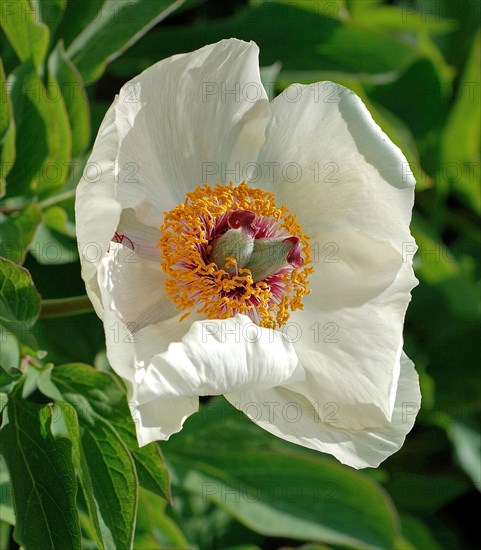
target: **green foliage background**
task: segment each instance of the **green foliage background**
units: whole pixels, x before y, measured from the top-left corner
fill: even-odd
[[[284,548],[470,549],[480,546],[479,528],[469,514],[479,508],[481,484],[480,437],[480,225],[480,5],[477,1],[423,0],[216,1],[186,0],[5,0],[1,5],[0,228],[0,310],[1,338],[0,405],[2,412],[0,472],[0,549],[126,549],[185,548],[250,550]],[[75,240],[74,193],[101,120],[114,95],[127,80],[160,59],[233,36],[258,42],[263,78],[275,95],[292,82],[336,81],[356,91],[380,125],[408,157],[418,183],[412,230],[419,246],[414,265],[421,284],[414,291],[406,325],[406,351],[413,358],[421,379],[424,406],[403,448],[378,469],[356,472],[327,457],[276,439],[247,421],[220,397],[206,404],[169,443],[138,449],[123,387],[107,365],[101,324],[83,298],[64,300],[84,294]]]

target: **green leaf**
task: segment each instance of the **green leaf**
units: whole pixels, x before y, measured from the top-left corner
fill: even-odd
[[[50,56],[49,61],[49,69],[56,78],[59,84],[61,92],[65,102],[72,132],[72,157],[75,158],[82,154],[90,143],[90,113],[87,95],[81,75],[71,60],[67,57],[62,43],[60,42]]]
[[[182,4],[184,0],[158,0],[154,3],[150,0],[132,0],[128,2],[121,0],[107,0],[102,7],[98,15],[75,39],[67,49],[67,54],[78,68],[85,82],[90,83],[98,79],[105,69],[106,65],[122,53],[142,36]]]
[[[36,230],[42,219],[41,212],[34,204],[30,204],[23,209],[9,216],[0,213],[0,256],[7,258],[18,264],[23,264],[27,251]]]
[[[85,396],[78,393],[72,393],[66,385],[53,380],[55,374],[61,368],[44,370],[38,382],[39,389],[46,395],[54,399],[61,397],[60,390],[68,402],[56,401],[61,413],[61,423],[58,429],[60,433],[69,436],[73,445],[73,459],[81,483],[98,546],[103,549],[116,548],[131,548],[133,539],[137,502],[137,478],[133,461],[130,453],[111,423],[96,412]],[[102,392],[99,388],[94,394],[94,399],[103,399]]]
[[[21,341],[32,347],[36,345],[33,337],[29,330],[33,325],[38,317],[40,309],[40,296],[36,290],[29,273],[26,269],[18,266],[9,260],[0,258],[0,323],[11,332]]]
[[[112,376],[108,373],[98,371],[86,365],[80,364],[68,364],[54,369],[52,373],[52,379],[56,385],[65,396],[80,395],[87,398],[93,410],[111,423],[134,457],[140,484],[144,487],[168,500],[170,499],[170,493],[168,479],[168,474],[163,464],[163,459],[158,445],[154,443],[140,448],[137,441],[134,424],[127,403],[125,394]]]
[[[61,20],[67,4],[67,0],[31,0],[33,5],[36,7],[38,17],[40,21],[48,26],[51,32],[54,32]]]
[[[14,165],[15,157],[15,123],[13,115],[13,109],[11,100],[7,90],[7,84],[2,61],[0,57],[0,103],[2,107],[0,110],[0,198],[4,196],[6,189],[6,178]]]
[[[135,519],[137,506],[137,478],[132,458],[127,448],[109,422],[92,411],[87,400],[78,395],[74,397],[69,394],[68,399],[77,412],[81,429],[81,443],[82,453],[89,470],[90,480],[92,484],[91,488],[97,510],[100,527],[100,534],[103,548],[131,548],[134,534]]]
[[[21,399],[18,394],[9,399],[8,410],[8,421],[0,431],[3,440],[2,451],[10,473],[16,515],[15,540],[27,550],[34,549],[54,549],[63,550],[67,548],[80,549],[80,527],[75,503],[77,488],[71,457],[71,445],[67,438],[55,439],[51,432],[52,414],[51,407],[30,403]]]
[[[319,76],[320,71],[339,71],[356,75],[375,74],[392,79],[421,53],[416,45],[363,27],[345,19],[332,1],[326,4],[335,10],[322,9],[322,2],[265,2],[257,6],[242,10],[237,16],[229,19],[203,22],[195,26],[175,27],[165,27],[149,34],[122,59],[114,65],[112,70],[124,76],[145,68],[158,60],[180,52],[191,51],[224,38],[236,37],[245,40],[255,39],[260,48],[260,65],[265,66],[280,62],[282,66],[280,80],[285,80],[285,71],[308,72],[310,81],[322,80]]]
[[[101,9],[106,0],[70,0],[67,4],[62,20],[57,30],[55,43],[62,39],[67,47],[81,32],[87,26],[98,17]]]
[[[397,529],[396,515],[386,495],[366,476],[330,461],[316,453],[305,452],[292,445],[282,442],[263,431],[237,412],[222,399],[217,399],[198,414],[189,418],[180,434],[164,444],[164,452],[173,473],[173,482],[183,489],[201,496],[204,501],[211,501],[226,509],[235,517],[251,529],[264,535],[330,543],[356,548],[392,548]]]
[[[47,51],[49,40],[49,30],[47,26],[37,21],[37,15],[36,10],[32,8],[28,0],[16,0],[18,1],[8,3],[3,7],[2,12],[1,24],[4,32],[14,49],[18,57],[22,63],[31,59],[36,67],[40,67],[44,60]]]
[[[71,135],[66,108],[57,83],[53,75],[48,75],[48,87],[38,78],[31,64],[24,64],[17,69],[8,77],[11,88],[11,94],[17,128],[17,161],[9,177],[10,194],[41,194],[54,191],[63,185],[69,174],[71,146]]]
[[[79,259],[74,223],[70,220],[66,211],[63,207],[57,206],[48,207],[44,212],[44,223],[40,225],[36,233],[31,249],[31,253],[40,264],[49,265],[56,265],[75,262]]]
[[[479,188],[481,159],[480,155],[481,137],[480,129],[481,123],[481,97],[480,92],[481,70],[481,32],[478,32],[473,43],[470,55],[459,83],[456,100],[447,120],[442,136],[441,145],[441,160],[438,173],[438,177],[442,183],[452,187],[453,191],[467,206],[472,208],[477,214],[481,213],[481,194]]]

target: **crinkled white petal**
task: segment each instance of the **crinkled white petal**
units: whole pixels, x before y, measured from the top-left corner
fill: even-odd
[[[181,341],[171,343],[165,352],[153,356],[139,385],[138,392],[140,403],[159,398],[165,398],[210,395],[217,395],[236,390],[259,388],[268,388],[304,379],[304,373],[298,362],[293,346],[277,332],[257,326],[245,315],[236,315],[235,317],[223,320],[206,320],[194,322]]]
[[[266,139],[258,160],[263,176],[259,182],[277,194],[277,203],[286,205],[297,217],[307,234],[318,235],[322,228],[353,227],[379,240],[390,241],[397,252],[401,253],[414,244],[409,231],[409,225],[414,198],[414,180],[405,157],[373,120],[369,112],[361,100],[354,92],[331,82],[320,82],[309,86],[294,84],[274,99],[271,105],[272,115],[267,128]]]
[[[117,290],[112,291],[113,271],[115,264],[115,256],[111,251],[99,266],[98,281],[101,295],[108,360],[113,369],[122,377],[126,384],[129,403],[136,429],[139,445],[145,445],[154,440],[167,439],[174,433],[179,432],[186,418],[198,410],[198,398],[193,396],[154,401],[147,403],[138,403],[138,384],[145,371],[145,366],[154,352],[149,346],[154,345],[156,350],[161,349],[163,344],[160,334],[163,334],[162,327],[170,327],[167,338],[168,341],[180,339],[189,327],[189,323],[181,324],[178,318],[165,320],[141,329],[135,332],[136,327],[124,318],[126,303],[121,301]],[[143,261],[143,272],[151,267],[152,263],[147,261],[139,260],[132,271],[127,267],[125,280],[133,275],[141,262]],[[123,249],[122,245],[116,245],[121,254],[132,251]],[[133,305],[128,303],[127,308]],[[164,342],[165,347],[169,342]]]
[[[409,290],[415,281],[410,264],[403,264],[392,284],[377,296],[366,302],[347,307],[323,310],[322,301],[317,299],[315,290],[305,301],[305,310],[292,313],[286,328],[291,323],[299,328],[298,334],[291,331],[291,336],[296,338],[294,346],[306,373],[306,381],[292,385],[291,389],[303,395],[312,402],[335,402],[339,405],[338,425],[348,429],[361,429],[386,425],[392,417],[399,375],[399,362],[403,341],[402,335],[405,312],[410,299]]]
[[[335,402],[325,402],[321,399],[314,405],[301,395],[284,388],[274,388],[270,390],[260,391],[239,392],[226,395],[227,399],[237,408],[242,411],[253,421],[267,431],[285,440],[335,456],[341,462],[355,468],[376,467],[385,459],[400,449],[407,434],[411,430],[420,407],[421,398],[418,377],[413,364],[406,355],[402,353],[399,381],[392,420],[387,426],[378,429],[350,430],[341,429],[338,422],[341,405]]]
[[[142,404],[136,404],[133,413],[133,417],[136,427],[138,441],[140,446],[144,446],[153,441],[160,440],[168,440],[171,435],[180,431],[186,419],[192,414],[198,411],[199,405],[199,401],[198,397],[188,397],[184,398],[162,399],[152,401]]]

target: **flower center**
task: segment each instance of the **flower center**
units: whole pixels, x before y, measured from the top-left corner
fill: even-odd
[[[274,328],[283,325],[288,319],[291,311],[302,308],[302,297],[310,292],[307,287],[308,277],[312,272],[309,239],[286,207],[276,207],[274,194],[255,189],[243,182],[238,186],[218,184],[214,189],[206,184],[187,194],[185,202],[166,213],[159,243],[162,270],[168,275],[165,285],[166,293],[179,309],[187,311],[186,316],[192,311],[217,319],[227,318],[239,313],[247,315],[260,326]]]

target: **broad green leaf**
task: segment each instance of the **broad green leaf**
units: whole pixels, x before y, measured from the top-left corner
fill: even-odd
[[[278,62],[282,63],[281,81],[285,71],[340,71],[357,75],[372,74],[392,76],[408,65],[419,53],[415,45],[362,27],[341,18],[342,9],[333,14],[321,9],[322,3],[312,2],[313,9],[300,2],[290,2],[283,4],[276,2],[267,2],[253,8],[242,10],[239,15],[230,19],[200,23],[194,27],[166,27],[150,33],[111,68],[117,73],[126,76],[173,54],[194,50],[210,43],[233,36],[245,40],[254,40],[260,46],[260,65],[267,66]],[[312,74],[314,80],[321,80]]]
[[[44,24],[37,21],[37,14],[35,9],[30,4],[29,0],[16,0],[16,2],[7,2],[2,8],[2,17],[0,21],[4,32],[15,51],[22,64],[31,59],[36,67],[40,67],[44,60],[47,51],[49,40],[49,28]]]
[[[150,0],[132,0],[128,2],[121,0],[107,0],[103,5],[98,15],[75,39],[67,49],[67,54],[78,68],[85,82],[90,83],[98,79],[105,69],[106,65],[122,53],[148,31],[169,15],[182,4],[184,0],[158,0],[154,3]]]
[[[99,548],[131,548],[133,537],[137,504],[137,477],[131,455],[127,448],[110,422],[97,413],[84,395],[69,392],[64,385],[57,385],[52,376],[57,369],[46,369],[38,381],[38,388],[50,398],[57,399],[63,396],[68,402],[56,401],[60,414],[58,432],[69,437],[73,445],[73,458],[76,471],[79,476]],[[100,388],[95,396],[97,400],[102,393]]]
[[[52,373],[52,380],[64,395],[80,395],[87,398],[93,410],[111,423],[134,457],[140,485],[165,498],[170,500],[170,493],[168,479],[168,474],[163,464],[163,459],[157,444],[151,444],[140,448],[136,439],[134,424],[127,403],[125,394],[111,375],[105,372],[100,372],[86,365],[80,364],[70,364],[55,368]]]
[[[18,266],[9,260],[0,258],[0,324],[14,334],[21,341],[32,347],[35,347],[35,341],[29,329],[33,326],[38,317],[40,309],[40,296],[34,286],[29,272],[25,269]]]
[[[480,173],[481,159],[480,155],[481,139],[481,96],[480,92],[481,72],[481,30],[473,42],[471,52],[458,86],[457,96],[443,132],[441,142],[441,160],[438,172],[438,177],[442,183],[451,187],[456,195],[469,207],[479,214],[481,213]]]
[[[131,548],[134,534],[135,518],[137,506],[137,478],[132,458],[126,446],[109,422],[93,411],[88,400],[83,396],[79,395],[65,394],[66,399],[75,409],[79,418],[79,423],[81,431],[81,444],[82,454],[89,471],[92,493],[96,504],[100,529],[100,535],[104,548]]]
[[[56,422],[54,426],[54,435],[62,435],[69,438],[72,444],[72,456],[74,467],[80,482],[92,525],[92,535],[99,547],[103,547],[102,528],[100,524],[99,514],[94,493],[94,485],[90,473],[89,465],[86,460],[81,444],[81,433],[77,413],[74,407],[65,401],[61,400],[55,401]],[[54,398],[58,391],[55,386],[52,393],[52,383],[50,380],[50,371],[44,373],[39,382],[39,388],[44,394]]]
[[[31,0],[33,6],[35,6],[38,19],[49,27],[50,31],[54,32],[61,20],[67,4],[67,0]]]
[[[60,42],[50,56],[49,61],[49,69],[58,81],[63,98],[66,106],[72,132],[72,157],[76,158],[83,153],[89,144],[90,140],[90,113],[87,95],[82,78],[77,69],[70,59],[66,56],[63,44]]]
[[[292,445],[279,441],[253,424],[220,399],[216,400],[188,420],[181,433],[164,444],[163,448],[173,476],[172,482],[185,490],[192,492],[225,508],[235,517],[251,529],[265,535],[329,543],[356,548],[391,548],[397,532],[397,520],[390,501],[374,482],[363,475],[326,459],[318,454],[300,451]]]
[[[6,189],[6,178],[14,165],[15,157],[15,123],[13,115],[13,109],[11,100],[7,91],[7,83],[2,61],[0,58],[0,104],[2,108],[0,110],[0,199],[4,196]]]
[[[31,64],[25,64],[16,69],[9,78],[9,82],[17,129],[17,161],[9,177],[8,183],[11,195],[28,194],[42,194],[53,191],[62,186],[69,173],[71,146],[71,135],[66,108],[58,84],[53,76],[49,74],[47,88],[36,75]]]
[[[66,211],[60,206],[54,206],[47,208],[44,212],[44,221],[37,230],[31,249],[31,253],[40,264],[51,265],[56,265],[74,262],[78,261],[78,251],[74,223],[70,220]]]
[[[17,394],[9,399],[8,410],[8,421],[0,431],[3,442],[1,451],[7,463],[11,479],[16,517],[15,540],[27,550],[48,549],[64,550],[65,548],[80,549],[80,529],[75,500],[77,491],[77,486],[71,458],[71,445],[68,439],[64,438],[55,439],[51,432],[52,414],[51,407],[39,405],[22,400]]]
[[[9,259],[18,264],[23,264],[27,251],[36,230],[42,219],[41,211],[33,204],[30,204],[23,209],[8,216],[0,213],[0,256]]]

